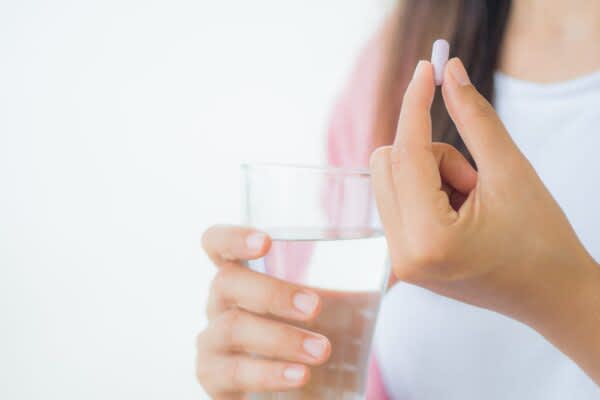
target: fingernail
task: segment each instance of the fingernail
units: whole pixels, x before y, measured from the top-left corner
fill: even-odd
[[[306,315],[311,315],[315,310],[318,304],[318,297],[312,293],[304,292],[298,292],[293,299],[293,303],[296,309]]]
[[[294,365],[286,368],[285,369],[283,373],[284,378],[289,381],[295,382],[299,381],[303,379],[305,374],[305,368],[302,366]]]
[[[448,62],[447,67],[450,74],[454,79],[460,86],[465,86],[471,84],[471,82],[462,62],[458,58],[454,58]]]
[[[309,338],[304,340],[303,346],[305,351],[311,356],[318,359],[322,358],[327,348],[327,341],[322,338]]]
[[[248,250],[252,251],[253,252],[257,252],[261,250],[263,246],[266,239],[266,235],[262,233],[258,232],[257,233],[253,233],[249,235],[246,239],[246,243]]]

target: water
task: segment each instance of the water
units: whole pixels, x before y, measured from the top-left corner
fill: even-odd
[[[381,232],[370,230],[311,232],[290,229],[282,231],[268,231],[273,239],[272,248],[264,258],[250,263],[252,268],[276,277],[309,287],[320,295],[322,300],[322,311],[313,323],[296,325],[322,334],[328,337],[332,345],[331,357],[324,365],[311,368],[311,378],[308,385],[299,390],[276,393],[254,394],[249,397],[253,400],[306,400],[310,399],[351,400],[364,398],[366,372],[372,337],[383,288],[387,278],[386,256],[387,252],[385,240]]]

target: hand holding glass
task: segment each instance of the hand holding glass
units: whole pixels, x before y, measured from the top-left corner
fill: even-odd
[[[332,351],[329,360],[323,365],[312,369],[310,383],[301,389],[286,392],[254,395],[251,399],[261,400],[276,399],[288,400],[299,399],[364,399],[365,379],[371,341],[381,297],[388,278],[387,255],[385,239],[375,217],[369,172],[364,170],[277,165],[244,165],[243,172],[245,223],[269,234],[272,240],[271,248],[265,257],[248,263],[252,269],[286,281],[312,288],[321,298],[321,309],[316,319],[308,323],[295,325],[323,334],[330,340]]]

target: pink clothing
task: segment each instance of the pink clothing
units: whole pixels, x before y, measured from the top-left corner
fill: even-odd
[[[355,69],[352,74],[350,84],[343,92],[334,109],[328,135],[328,161],[330,165],[341,167],[368,167],[375,116],[377,81],[383,63],[382,36],[381,31],[367,45],[360,55]],[[367,400],[385,400],[390,399],[385,389],[375,355],[372,353],[367,384]]]
[[[372,133],[375,116],[377,81],[382,63],[382,51],[379,36],[370,41],[359,57],[357,65],[351,76],[350,83],[342,93],[334,108],[328,134],[328,160],[331,165],[341,167],[367,167],[371,148]]]
[[[382,375],[377,362],[376,358],[372,353],[369,368],[367,380],[366,400],[386,400],[391,399],[386,391],[382,378]]]

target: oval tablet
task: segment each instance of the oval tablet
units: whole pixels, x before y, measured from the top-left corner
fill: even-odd
[[[449,44],[446,40],[442,39],[437,39],[433,44],[432,51],[431,60],[434,70],[435,85],[440,85],[443,83],[444,67],[448,60],[449,56]]]

